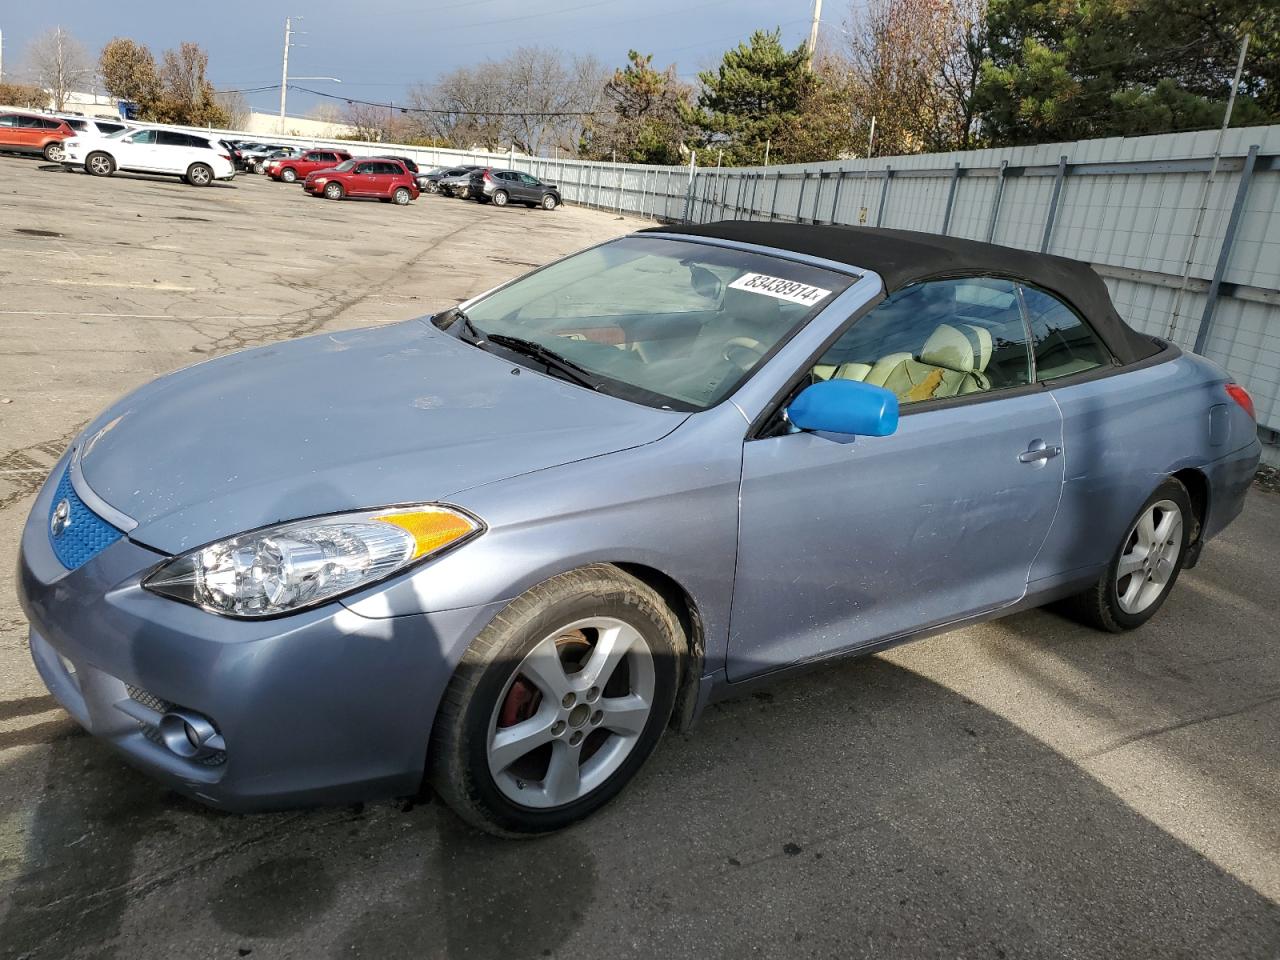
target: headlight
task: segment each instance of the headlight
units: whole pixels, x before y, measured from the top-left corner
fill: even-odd
[[[322,185],[327,182],[327,178],[320,177],[322,178],[315,178],[312,182],[316,185]]]
[[[327,516],[277,525],[219,541],[168,561],[142,581],[147,590],[228,616],[250,618],[275,616],[315,606],[374,583],[483,531],[481,522],[457,510],[434,504]]]

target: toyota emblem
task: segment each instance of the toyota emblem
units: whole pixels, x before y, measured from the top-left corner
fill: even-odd
[[[71,523],[70,514],[71,510],[69,501],[64,498],[55,506],[50,522],[51,534],[55,537],[61,536]]]

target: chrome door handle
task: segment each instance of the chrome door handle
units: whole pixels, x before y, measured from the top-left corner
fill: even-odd
[[[1062,453],[1062,447],[1054,445],[1047,445],[1043,440],[1037,440],[1032,442],[1028,449],[1017,456],[1020,463],[1042,463]]]

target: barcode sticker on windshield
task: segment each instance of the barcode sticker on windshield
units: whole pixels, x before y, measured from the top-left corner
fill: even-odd
[[[754,273],[748,273],[729,284],[730,288],[756,293],[782,300],[808,306],[815,305],[830,294],[830,290],[778,277]]]

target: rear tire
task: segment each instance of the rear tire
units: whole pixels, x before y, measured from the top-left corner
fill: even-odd
[[[43,150],[43,156],[46,161],[58,163],[62,161],[64,154],[64,149],[60,142],[55,141],[47,144]]]
[[[443,799],[468,823],[499,836],[526,837],[561,829],[593,813],[623,789],[654,749],[671,717],[686,640],[675,616],[653,589],[609,564],[596,564],[546,580],[516,599],[472,641],[447,688],[433,726],[428,765],[429,778]]]
[[[85,170],[93,176],[110,176],[115,172],[116,166],[113,159],[109,154],[102,152],[92,152],[85,158]]]
[[[280,175],[280,179],[284,182],[291,184],[297,181],[298,177],[297,172],[292,168],[285,168]]]
[[[195,163],[190,166],[184,178],[189,185],[200,187],[204,187],[208,186],[213,182],[214,176],[212,168],[202,163]]]
[[[491,198],[494,205],[499,207],[503,207],[507,205],[509,201],[509,196],[505,190],[499,190],[494,192]]]
[[[1117,633],[1135,629],[1150,620],[1164,603],[1176,582],[1186,557],[1190,534],[1195,518],[1189,495],[1180,481],[1170,478],[1165,480],[1147,500],[1127,529],[1106,570],[1095,584],[1060,603],[1064,613],[1083,623],[1100,630]]]
[[[406,205],[410,203],[412,199],[412,195],[410,190],[404,187],[399,187],[394,192],[391,199],[397,205]]]

